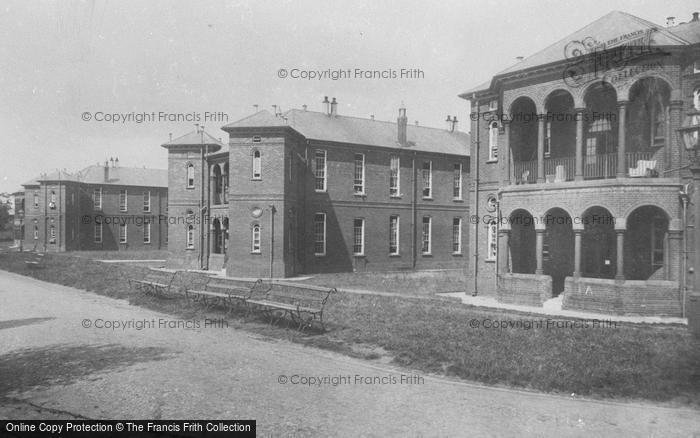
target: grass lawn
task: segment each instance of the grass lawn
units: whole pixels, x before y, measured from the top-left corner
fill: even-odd
[[[700,339],[692,337],[684,326],[658,327],[618,323],[616,327],[546,327],[546,317],[481,309],[454,303],[446,300],[339,293],[332,297],[325,310],[328,332],[300,334],[283,326],[269,326],[264,319],[250,319],[216,310],[204,311],[199,305],[180,298],[165,300],[133,293],[129,289],[125,278],[142,278],[146,272],[146,267],[136,265],[106,264],[67,255],[47,254],[44,268],[28,269],[23,261],[28,255],[17,253],[0,253],[0,268],[45,280],[94,291],[100,294],[129,299],[131,303],[188,318],[224,317],[232,327],[369,359],[388,360],[415,370],[446,375],[488,384],[517,387],[549,392],[607,398],[644,399],[700,407]],[[504,329],[483,327],[496,321],[520,325]],[[571,325],[578,320],[558,318],[551,323]],[[480,326],[472,329],[474,319]],[[543,327],[537,327],[538,321],[543,321]]]
[[[418,296],[433,295],[437,293],[458,292],[463,292],[467,290],[468,286],[464,271],[456,270],[446,270],[444,271],[430,271],[408,272],[375,273],[371,272],[365,273],[350,273],[316,274],[303,282],[322,286],[396,293],[409,296]]]
[[[57,253],[57,255],[65,255],[77,257],[88,258],[94,260],[165,260],[168,258],[169,254],[167,250],[144,250],[142,251],[76,251],[61,253]]]

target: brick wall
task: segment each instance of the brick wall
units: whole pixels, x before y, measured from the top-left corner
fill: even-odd
[[[543,302],[550,298],[549,290],[551,292],[552,282],[551,276],[546,275],[524,274],[507,273],[498,276],[498,286],[497,300],[504,303],[534,306],[541,306]]]

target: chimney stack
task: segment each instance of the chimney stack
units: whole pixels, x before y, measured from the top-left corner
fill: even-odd
[[[119,165],[119,161],[118,157],[115,158],[114,166],[116,169]]]
[[[169,141],[172,142],[172,133],[169,133]]]
[[[104,167],[104,182],[108,182],[109,180],[109,164],[107,160],[105,158]]]
[[[331,111],[330,115],[334,117],[338,115],[337,110],[338,103],[337,102],[335,97],[333,97],[330,105],[331,109]]]
[[[370,118],[373,122],[375,119],[375,117],[373,113],[371,116],[370,114]]]
[[[458,120],[456,114],[454,117],[453,115],[452,126],[451,132],[454,132],[458,130]]]
[[[324,100],[322,102],[324,111],[328,116],[330,113],[330,103],[328,99],[328,96],[324,96]]]
[[[518,62],[523,61],[524,57],[522,56],[517,56],[516,59]]]
[[[307,111],[307,106],[305,103],[303,106],[302,104],[303,111]]]
[[[698,12],[693,12],[692,17],[691,23],[692,22],[696,22],[700,21],[699,15],[700,13]]]
[[[399,115],[397,119],[398,133],[398,143],[402,146],[407,146],[407,122],[408,120],[406,114],[406,110],[402,102],[401,108],[400,106],[399,111]]]
[[[446,121],[445,120],[446,125],[445,125],[447,130],[450,131],[452,128],[452,119],[450,115],[448,115]]]
[[[667,27],[670,27],[675,25],[675,21],[674,23],[675,17],[671,16],[670,15],[667,19],[666,23]]]

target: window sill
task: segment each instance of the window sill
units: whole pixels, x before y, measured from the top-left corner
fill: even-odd
[[[319,189],[315,189],[315,193],[327,193],[327,190],[323,189],[324,190]]]
[[[462,198],[453,198],[453,202],[457,202],[461,203],[464,202]]]
[[[314,256],[317,257],[324,257],[327,255],[324,253],[315,253]]]
[[[453,252],[452,255],[456,257],[461,257],[464,255],[460,252]]]
[[[262,181],[262,178],[251,178],[251,181]]]
[[[253,255],[262,255],[261,251],[251,251],[250,254]]]
[[[188,186],[187,185],[186,190],[193,190],[196,188],[193,186]]]
[[[426,197],[425,196],[421,198],[424,200],[431,201],[433,200],[433,197],[432,196]]]
[[[354,253],[353,256],[353,257],[360,258],[364,258],[365,256],[365,254],[358,254]]]
[[[486,161],[486,164],[491,164],[498,163],[498,159],[490,159]]]
[[[366,197],[367,195],[367,194],[363,192],[361,193],[354,193],[354,196],[357,197]]]
[[[497,261],[493,258],[488,258],[483,260],[485,261],[484,262],[490,263],[494,263]]]
[[[393,258],[400,257],[402,256],[398,253],[395,254],[391,253],[390,252],[389,257],[395,257]]]
[[[144,245],[151,245],[151,244],[150,240],[149,242],[143,242]]]
[[[432,253],[422,253],[420,254],[424,257],[432,257]]]
[[[194,248],[185,248],[186,251],[193,251],[196,249]]]
[[[403,197],[400,195],[390,195],[390,198],[393,199],[400,199]]]

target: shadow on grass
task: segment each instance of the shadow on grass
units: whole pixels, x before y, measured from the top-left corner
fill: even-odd
[[[28,318],[16,320],[10,320],[0,321],[0,330],[6,329],[28,325],[37,324],[47,321],[56,319],[52,317],[40,317],[38,318]]]
[[[129,348],[119,345],[109,344],[98,346],[80,346],[58,345],[45,348],[37,348],[17,350],[4,355],[0,356],[0,397],[6,396],[13,391],[22,392],[34,387],[56,385],[67,385],[92,374],[100,372],[120,370],[135,364],[144,362],[165,360],[170,358],[165,349],[152,347],[142,348]]]

